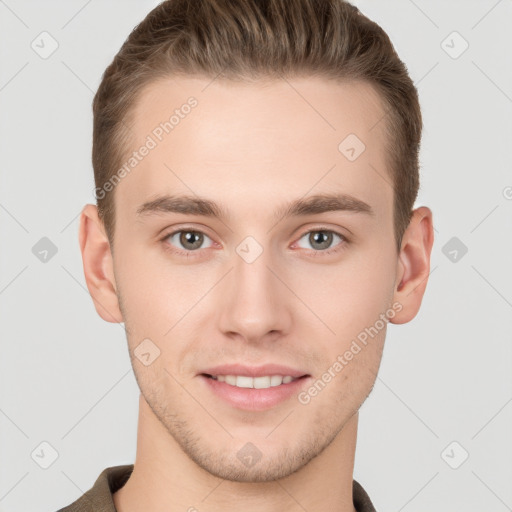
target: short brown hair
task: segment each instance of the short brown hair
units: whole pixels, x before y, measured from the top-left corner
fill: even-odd
[[[380,94],[387,113],[385,123],[387,161],[394,190],[394,226],[396,245],[399,250],[403,234],[408,225],[419,188],[419,148],[421,139],[422,121],[417,91],[404,64],[399,58],[388,36],[380,26],[366,17],[354,6],[344,0],[166,0],[153,9],[132,31],[104,73],[93,102],[94,117],[92,159],[97,190],[110,180],[119,168],[128,149],[131,134],[127,122],[142,89],[156,79],[182,74],[242,80],[287,77],[310,74],[332,79],[348,79],[363,80],[372,84]],[[97,197],[99,212],[112,247],[115,223],[114,195],[113,191]]]

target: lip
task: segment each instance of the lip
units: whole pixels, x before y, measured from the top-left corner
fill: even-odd
[[[258,367],[250,367],[238,364],[231,364],[210,368],[197,375],[204,384],[207,390],[234,408],[249,411],[263,411],[274,407],[298,395],[302,388],[310,384],[311,376],[303,371],[280,365],[268,364]],[[208,375],[236,375],[254,377],[277,375],[290,376],[297,379],[289,383],[264,389],[248,388],[241,388],[213,379]]]
[[[246,388],[241,388],[230,385],[224,382],[220,382],[204,375],[199,375],[200,379],[211,392],[234,408],[249,411],[263,411],[272,408],[294,396],[296,397],[304,386],[305,387],[311,379],[308,375],[288,383],[264,389]]]
[[[253,367],[240,364],[225,364],[218,366],[209,368],[202,371],[197,375],[205,374],[214,376],[221,375],[232,375],[253,377],[270,376],[275,375],[290,376],[294,378],[298,378],[307,375],[307,372],[282,365],[274,364],[267,364],[257,367],[253,366]]]

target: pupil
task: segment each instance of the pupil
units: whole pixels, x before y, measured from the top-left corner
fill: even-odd
[[[192,232],[184,232],[181,236],[181,240],[180,240],[183,246],[187,247],[187,244],[192,244],[194,249],[201,246],[202,239],[202,235],[200,233]]]
[[[332,235],[331,233],[327,234],[322,231],[318,231],[320,232],[316,232],[311,235],[314,242],[315,243],[319,243],[322,247],[320,248],[324,249],[329,247],[331,239],[332,239]],[[323,243],[322,239],[324,239]]]

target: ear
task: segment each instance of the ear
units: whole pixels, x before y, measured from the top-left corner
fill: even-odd
[[[434,239],[432,213],[428,207],[419,207],[413,211],[410,222],[403,236],[397,267],[397,278],[396,283],[400,283],[395,288],[393,300],[400,303],[402,307],[389,322],[396,324],[407,323],[415,317],[419,310],[427,284],[430,271],[430,257]]]
[[[97,207],[88,203],[82,210],[80,219],[79,238],[80,249],[82,254],[83,266],[87,286],[93,300],[96,311],[106,322],[119,323],[123,321],[117,297],[110,244],[106,235],[103,223],[99,217]]]

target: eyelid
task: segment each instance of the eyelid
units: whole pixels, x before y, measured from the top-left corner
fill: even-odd
[[[195,257],[202,254],[204,250],[211,248],[211,247],[206,248],[202,249],[190,250],[181,249],[169,243],[165,243],[166,240],[171,237],[178,233],[183,232],[192,232],[201,234],[209,238],[212,242],[212,246],[216,244],[215,240],[202,228],[200,229],[190,226],[175,226],[171,229],[167,230],[163,230],[164,234],[159,237],[159,242],[164,245],[164,249],[172,254],[180,256],[191,257]]]
[[[327,249],[322,250],[304,249],[309,253],[315,255],[328,254],[332,254],[337,252],[343,249],[346,245],[350,243],[349,237],[339,231],[335,229],[329,228],[325,226],[316,226],[303,232],[296,240],[297,241],[293,243],[293,247],[305,236],[313,232],[325,232],[334,234],[341,238],[341,242]]]
[[[319,225],[311,228],[309,228],[303,232],[302,233],[298,239],[302,238],[303,236],[312,232],[326,232],[333,233],[339,236],[345,240],[347,241],[349,240],[349,236],[345,234],[340,230],[335,229],[337,228],[328,227],[324,225]]]
[[[213,237],[208,233],[208,229],[206,227],[202,227],[198,228],[193,226],[187,225],[180,225],[167,229],[163,229],[158,236],[160,240],[164,240],[169,237],[179,232],[186,231],[203,234],[213,240]]]

